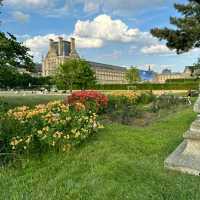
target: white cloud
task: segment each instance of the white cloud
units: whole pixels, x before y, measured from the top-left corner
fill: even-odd
[[[157,45],[146,46],[141,49],[141,52],[145,54],[172,54],[175,52],[171,50],[165,45],[161,44],[155,44]]]
[[[129,28],[125,23],[120,20],[113,20],[110,16],[106,15],[99,15],[91,21],[87,20],[88,21],[82,21],[78,20],[75,26],[74,36],[75,35],[79,37],[92,38],[100,39],[104,41],[126,42],[131,42],[137,40],[143,34],[136,28]]]
[[[78,20],[75,26],[74,32],[70,35],[64,35],[49,34],[41,36],[42,35],[35,36],[31,38],[26,38],[25,42],[26,46],[30,48],[33,55],[38,59],[39,56],[45,55],[48,49],[49,39],[57,40],[58,36],[61,36],[67,40],[71,37],[75,37],[76,43],[77,48],[100,48],[109,43],[109,42],[118,43],[129,43],[132,47],[129,53],[135,51],[140,52],[137,50],[143,47],[142,51],[144,53],[152,53],[156,51],[159,52],[161,51],[156,49],[162,46],[150,46],[157,44],[157,40],[152,37],[149,32],[143,32],[136,28],[129,28],[123,21],[119,20],[113,20],[110,16],[106,15],[100,15],[90,21],[89,20],[83,21]],[[116,58],[120,57],[120,52],[114,51],[110,57]],[[145,45],[149,47],[144,47]],[[163,51],[167,49],[161,50]]]
[[[13,17],[18,21],[22,23],[24,23],[28,21],[30,16],[29,15],[24,13],[20,11],[16,11],[13,13]]]
[[[53,39],[53,40],[57,41],[59,36],[63,37],[64,39],[69,40],[71,36],[69,36],[64,34],[60,35],[52,34],[47,34],[47,35],[40,36],[42,35],[35,36],[24,41],[24,45],[28,47],[32,51],[29,53],[34,56],[34,60],[40,61],[43,55],[46,55],[47,51],[48,51],[49,39]],[[76,47],[79,48],[99,48],[103,46],[103,41],[98,39],[90,38],[83,38],[75,37],[76,39]]]
[[[88,38],[73,36],[76,40],[77,48],[101,48],[104,44],[104,43],[101,39],[93,38]]]

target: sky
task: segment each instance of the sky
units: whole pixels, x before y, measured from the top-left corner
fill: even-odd
[[[196,62],[200,54],[200,49],[194,49],[187,53],[178,55],[173,51],[169,50],[165,45],[165,41],[159,41],[150,34],[150,29],[157,27],[172,27],[169,22],[169,16],[179,16],[172,5],[175,3],[186,3],[188,0],[3,0],[2,14],[0,16],[2,23],[0,27],[1,31],[9,32],[15,35],[19,41],[24,42],[22,43],[31,49],[30,53],[33,55],[36,62],[41,62],[42,56],[45,56],[48,50],[49,39],[57,40],[60,35],[67,40],[71,37],[76,38],[76,44],[77,50],[80,56],[87,60],[127,67],[130,66],[136,66],[142,69],[147,69],[150,65],[154,71],[161,72],[163,69],[168,68],[175,72],[183,71],[185,66],[191,65]]]

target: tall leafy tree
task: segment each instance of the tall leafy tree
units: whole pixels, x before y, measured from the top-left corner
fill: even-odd
[[[131,84],[137,82],[141,80],[139,72],[139,69],[136,67],[131,67],[131,68],[127,70],[126,75],[126,80]]]
[[[171,17],[169,22],[177,28],[173,28],[175,29],[165,27],[165,28],[161,29],[159,28],[155,28],[151,30],[152,35],[160,39],[161,40],[166,40],[167,42],[166,44],[168,48],[176,50],[178,54],[181,53],[186,52],[193,48],[199,48],[200,46],[200,0],[188,0],[190,1],[186,4],[174,4],[175,9],[183,16],[179,17]]]
[[[54,78],[55,82],[59,89],[60,88],[64,89],[68,89],[72,90],[75,83],[75,78],[77,62],[78,61],[74,60],[71,59],[66,61],[58,67],[58,69]]]
[[[76,82],[75,80],[77,86],[81,89],[91,89],[91,87],[93,87],[96,83],[96,79],[95,74],[91,68],[91,67],[88,63],[88,62],[84,60],[80,60],[78,61],[77,72],[75,78]]]
[[[33,71],[34,69],[34,64],[32,60],[32,56],[29,53],[29,48],[25,47],[22,43],[17,41],[16,37],[10,33],[8,33],[6,34],[1,31],[0,32],[0,67],[8,67],[6,66],[20,68],[25,68],[30,71]],[[0,0],[0,6],[2,6],[2,4],[3,0]],[[1,14],[1,10],[0,12]]]
[[[69,59],[64,62],[64,63],[60,65],[54,78],[56,83],[59,88],[69,89],[72,90],[74,86],[75,87],[82,89],[87,89],[91,87],[96,83],[96,79],[95,78],[94,73],[87,62],[85,60],[77,59]]]
[[[34,64],[32,60],[32,56],[29,53],[29,48],[25,47],[22,43],[18,42],[15,36],[9,33],[7,34],[0,32],[0,66],[3,67],[9,66],[19,68],[25,68],[30,71],[33,71],[34,69]]]

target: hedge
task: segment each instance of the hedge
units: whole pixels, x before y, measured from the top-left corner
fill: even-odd
[[[166,83],[200,83],[200,79],[196,78],[192,78],[190,79],[170,79],[166,80]]]
[[[199,88],[199,83],[197,82],[195,83],[172,83],[156,84],[152,83],[134,84],[111,84],[99,85],[95,85],[97,86],[91,89],[102,90],[127,90],[133,88],[131,89],[140,90],[191,90],[198,90]]]

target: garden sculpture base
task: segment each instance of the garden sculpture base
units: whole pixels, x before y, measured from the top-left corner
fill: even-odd
[[[166,159],[164,164],[167,169],[175,170],[194,175],[200,176],[200,115],[198,115],[197,119],[193,122],[190,128],[184,135],[184,140],[172,154]],[[200,114],[200,96],[194,106],[194,111]]]

